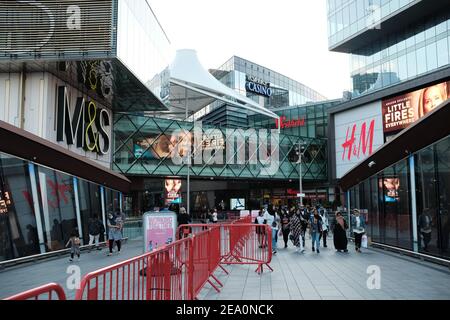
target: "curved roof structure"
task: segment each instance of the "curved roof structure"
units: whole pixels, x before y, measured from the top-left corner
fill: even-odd
[[[175,58],[169,68],[170,72],[170,102],[169,111],[176,118],[185,118],[185,112],[187,107],[189,114],[195,113],[210,104],[216,100],[219,100],[231,105],[239,107],[274,118],[280,118],[276,114],[243,95],[226,86],[215,78],[203,67],[198,59],[196,51],[189,49],[177,50]]]

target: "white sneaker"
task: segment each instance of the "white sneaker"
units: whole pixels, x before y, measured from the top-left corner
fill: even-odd
[[[112,253],[109,252],[108,254],[107,252],[107,256],[112,256]]]

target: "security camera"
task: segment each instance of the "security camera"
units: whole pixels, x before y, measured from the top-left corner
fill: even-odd
[[[376,162],[372,161],[368,164],[369,168],[371,168],[376,165]]]

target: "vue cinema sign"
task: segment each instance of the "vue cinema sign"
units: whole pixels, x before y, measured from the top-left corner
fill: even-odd
[[[110,118],[106,109],[97,108],[96,103],[92,101],[87,102],[84,97],[78,97],[75,106],[72,117],[70,110],[70,103],[66,86],[58,86],[57,111],[57,141],[64,141],[65,134],[67,144],[72,145],[76,143],[77,148],[82,148],[87,151],[95,152],[101,155],[108,154],[110,147],[110,138],[106,130],[110,125]]]

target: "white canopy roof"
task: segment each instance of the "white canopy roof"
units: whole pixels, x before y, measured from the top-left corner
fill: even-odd
[[[175,58],[169,68],[170,72],[170,100],[169,113],[171,113],[177,118],[185,118],[185,111],[187,106],[189,114],[195,113],[210,104],[216,100],[221,100],[228,104],[250,110],[254,112],[278,119],[280,117],[271,111],[223,84],[215,78],[203,67],[199,61],[195,50],[184,49],[177,51]]]

